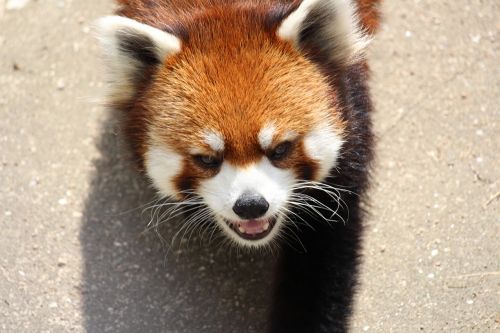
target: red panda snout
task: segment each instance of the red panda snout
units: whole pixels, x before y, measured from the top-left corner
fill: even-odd
[[[306,133],[300,133],[297,129],[281,130],[278,121],[273,121],[265,125],[245,142],[231,142],[229,132],[206,129],[199,131],[199,140],[184,147],[171,147],[166,143],[152,140],[145,157],[146,172],[162,195],[179,200],[189,200],[195,196],[209,210],[209,214],[226,234],[239,245],[255,247],[266,245],[280,232],[287,214],[294,204],[298,205],[295,191],[306,183],[323,180],[336,163],[343,141],[333,127],[323,124],[317,125]],[[265,202],[265,211],[257,201],[253,205],[254,212],[248,214],[237,211],[238,202],[249,193],[254,197],[258,197],[260,202]],[[245,151],[254,156],[250,159],[241,157]]]

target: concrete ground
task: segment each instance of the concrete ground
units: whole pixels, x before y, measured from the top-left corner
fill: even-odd
[[[141,214],[141,206],[154,199],[143,180],[130,169],[116,134],[116,123],[94,100],[103,88],[97,45],[88,29],[93,19],[112,12],[111,1],[46,0],[42,1],[0,0],[0,332],[261,332],[264,325],[272,257],[231,252],[194,240],[166,252],[153,232],[144,232],[149,213]],[[353,323],[353,332],[498,332],[500,328],[500,171],[499,50],[500,4],[496,0],[385,1],[385,22],[369,53],[374,73],[372,84],[377,112],[374,119],[378,140],[378,162],[374,178],[362,276]],[[174,234],[176,225],[168,226],[165,235]]]

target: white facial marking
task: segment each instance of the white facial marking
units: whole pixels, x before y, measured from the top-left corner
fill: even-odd
[[[224,149],[225,143],[224,145],[224,140],[221,134],[218,132],[214,130],[206,130],[203,135],[204,140],[206,144],[210,146],[214,151],[218,152],[222,152]]]
[[[317,180],[322,181],[327,177],[331,169],[335,166],[343,141],[339,135],[333,130],[333,127],[325,124],[317,126],[304,138],[304,143],[305,151],[308,156],[319,164],[318,176]]]
[[[154,147],[154,146],[148,150],[145,157],[145,164],[147,173],[149,177],[162,196],[175,198],[179,191],[175,187],[173,180],[181,171],[182,167],[182,156],[170,149],[163,147]]]
[[[269,208],[267,212],[261,219],[271,218],[281,212],[282,208],[286,206],[290,190],[296,180],[292,171],[280,169],[275,167],[264,157],[260,162],[246,167],[236,167],[227,162],[224,162],[219,172],[215,177],[201,182],[199,192],[206,203],[216,215],[216,219],[220,227],[237,243],[244,246],[258,247],[269,243],[279,231],[282,222],[280,217],[268,236],[262,239],[249,241],[238,236],[227,224],[225,220],[234,221],[241,221],[241,218],[236,215],[232,209],[236,200],[240,197],[243,192],[250,191],[255,192],[263,196],[269,204]]]
[[[291,141],[295,140],[298,136],[298,133],[294,131],[286,131],[281,139],[283,141]]]
[[[273,141],[274,136],[276,129],[275,125],[272,123],[268,123],[270,124],[265,125],[260,131],[258,135],[258,140],[261,147],[264,150],[268,149],[271,145]]]
[[[278,36],[282,39],[289,41],[300,47],[300,33],[311,23],[309,15],[312,11],[319,11],[325,14],[323,18],[324,22],[319,22],[317,30],[314,37],[319,42],[322,49],[329,50],[331,58],[336,61],[343,62],[352,62],[359,58],[370,41],[360,27],[356,4],[354,0],[304,0],[295,11],[290,14],[282,23],[277,31]]]

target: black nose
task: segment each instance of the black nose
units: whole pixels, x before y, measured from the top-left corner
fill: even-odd
[[[259,194],[251,192],[245,192],[238,198],[233,207],[233,211],[242,219],[256,219],[264,215],[267,211],[269,207],[269,203]]]

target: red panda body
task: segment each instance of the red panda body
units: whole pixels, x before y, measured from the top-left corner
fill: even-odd
[[[106,53],[110,76],[109,106],[121,111],[125,133],[140,167],[150,179],[162,197],[198,205],[195,217],[212,220],[238,246],[257,247],[270,246],[290,230],[297,235],[307,252],[301,253],[294,249],[282,247],[269,328],[271,332],[346,332],[356,277],[362,227],[360,203],[368,185],[369,167],[372,157],[371,104],[367,87],[368,72],[363,50],[378,26],[378,0],[230,1],[215,0],[195,1],[119,0],[118,16],[103,18],[100,23],[102,40]]]

